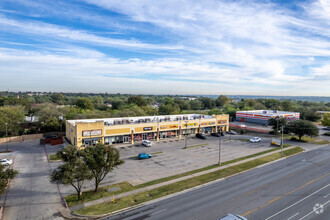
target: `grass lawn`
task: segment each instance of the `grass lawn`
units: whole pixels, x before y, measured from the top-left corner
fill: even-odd
[[[61,159],[57,158],[56,154],[53,154],[49,155],[50,162],[51,161],[57,161]]]
[[[101,204],[94,205],[75,211],[76,214],[87,215],[97,215],[109,213],[118,210],[132,206],[136,205],[171,194],[200,185],[244,171],[275,160],[281,158],[281,152],[269,155],[250,161],[227,168],[184,180],[144,192],[136,194],[119,199],[114,203],[110,202],[106,202]],[[300,148],[297,147],[284,151],[284,156],[288,156],[304,151]]]
[[[161,183],[182,177],[198,173],[204,171],[219,167],[218,163],[206,167],[194,170],[179,174],[171,176],[158,179],[141,184],[137,185],[133,187],[127,182],[123,182],[116,184],[100,188],[98,192],[94,194],[93,190],[84,192],[83,193],[80,201],[77,201],[77,195],[71,195],[65,197],[65,198],[69,207],[75,206],[84,202],[92,201],[100,198],[118,194],[137,189]],[[278,148],[277,147],[272,149],[261,152],[243,157],[228,161],[222,163],[222,166],[237,162],[254,157],[269,153],[277,150],[281,148]],[[105,190],[109,188],[114,188],[119,186],[121,189],[117,191],[111,192]],[[284,148],[290,147],[291,145],[284,144]]]
[[[308,142],[316,140],[316,138],[314,137],[303,136],[301,140],[302,141],[300,141],[298,136],[293,136],[286,134],[284,134],[283,137],[283,139],[291,140],[291,138],[296,138],[296,141],[299,142]],[[280,138],[282,137],[280,136],[279,136]]]

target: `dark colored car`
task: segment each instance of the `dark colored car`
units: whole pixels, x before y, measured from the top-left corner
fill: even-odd
[[[219,137],[220,136],[220,132],[216,132],[218,133],[211,133],[211,136]],[[223,131],[222,133],[221,131],[221,136],[225,136]]]
[[[152,157],[152,155],[150,154],[145,153],[141,153],[138,155],[138,159],[141,159],[139,160],[143,159],[147,159]]]
[[[198,133],[197,132],[196,137],[202,139],[206,139],[206,136],[202,134]]]
[[[238,134],[234,131],[232,130],[231,130],[226,132],[229,134],[234,135]]]

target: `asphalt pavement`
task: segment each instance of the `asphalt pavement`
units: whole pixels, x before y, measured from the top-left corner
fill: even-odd
[[[252,219],[256,220],[261,219],[286,219],[290,220],[303,219],[330,219],[330,145],[296,155],[289,158],[265,165],[232,177],[209,184],[206,186],[183,193],[178,194],[166,199],[161,199],[157,202],[151,202],[138,208],[109,217],[104,219],[129,219],[133,220],[152,219],[200,219],[207,220],[216,219],[228,213],[243,215],[248,219]]]

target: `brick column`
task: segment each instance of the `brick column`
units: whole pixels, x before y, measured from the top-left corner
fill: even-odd
[[[157,135],[156,140],[159,141],[159,128],[157,128]]]

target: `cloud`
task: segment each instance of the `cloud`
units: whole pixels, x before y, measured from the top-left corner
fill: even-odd
[[[0,15],[0,32],[14,37],[10,41],[12,45],[0,50],[0,70],[10,73],[5,79],[27,75],[36,81],[51,79],[60,81],[53,75],[73,81],[76,89],[85,88],[85,82],[94,84],[100,80],[98,89],[107,89],[106,85],[122,90],[113,92],[146,90],[142,83],[153,84],[149,88],[160,93],[176,93],[181,90],[184,94],[195,93],[195,88],[201,88],[203,94],[225,90],[230,94],[251,93],[283,95],[287,94],[298,95],[307,94],[306,89],[301,86],[302,82],[319,84],[309,93],[330,95],[330,91],[325,82],[330,82],[326,76],[328,68],[325,64],[330,58],[329,2],[323,0],[304,3],[294,3],[297,11],[276,3],[255,1],[181,0],[156,1],[144,0],[109,1],[105,0],[84,0],[85,4],[74,1],[61,1],[57,4],[46,5],[43,1],[18,0],[18,4],[23,5],[27,9],[26,16],[13,16],[11,11],[3,7],[1,9],[5,15]],[[35,51],[29,48],[18,50],[12,49],[25,44],[35,44]],[[20,42],[20,37],[34,42]],[[82,22],[77,26],[72,20]],[[61,79],[61,85],[69,85]],[[22,10],[16,14],[24,14]],[[132,82],[127,85],[123,82]]]
[[[54,38],[60,39],[64,41],[67,40],[67,41],[85,43],[102,46],[113,47],[125,49],[131,48],[132,49],[157,50],[177,50],[183,48],[180,46],[162,45],[158,45],[143,43],[137,40],[128,40],[118,39],[107,37],[98,36],[94,34],[88,33],[87,31],[72,29],[56,25],[40,22],[24,21],[24,22],[6,18],[5,16],[0,16],[0,24],[2,25],[2,29],[6,28],[7,32],[11,31],[13,33],[22,33],[27,34],[31,36],[38,36]]]

